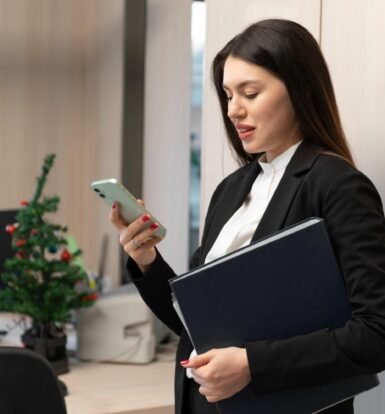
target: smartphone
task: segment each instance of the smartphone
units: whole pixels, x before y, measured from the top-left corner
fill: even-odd
[[[111,207],[115,201],[120,204],[120,214],[129,224],[144,214],[148,214],[152,217],[148,222],[144,223],[144,228],[147,228],[155,222],[159,224],[159,227],[152,233],[158,237],[164,237],[166,233],[166,229],[151,213],[138,203],[136,199],[118,180],[112,178],[92,182],[91,187],[100,198],[104,200],[107,205]]]

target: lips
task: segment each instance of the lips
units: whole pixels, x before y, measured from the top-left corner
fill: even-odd
[[[252,135],[254,130],[256,128],[245,124],[237,124],[236,127],[238,134],[239,138],[242,140],[246,139]]]

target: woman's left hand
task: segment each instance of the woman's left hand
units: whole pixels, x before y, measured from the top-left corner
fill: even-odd
[[[192,373],[196,382],[201,385],[198,391],[206,397],[207,401],[213,403],[228,398],[232,396],[244,388],[251,380],[251,377],[245,348],[229,347],[230,348],[213,349],[205,353],[192,358],[188,361],[182,361],[181,363],[184,368],[192,368]]]

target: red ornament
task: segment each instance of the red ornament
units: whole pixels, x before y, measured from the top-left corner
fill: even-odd
[[[22,200],[20,203],[21,206],[28,206],[29,204],[29,202],[25,200]]]
[[[10,224],[5,227],[6,231],[10,234],[13,234],[15,232],[16,228],[13,224]]]
[[[25,258],[25,253],[23,252],[17,252],[15,256],[17,257],[15,258],[21,259]]]
[[[72,256],[71,255],[68,251],[67,249],[64,249],[61,254],[61,260],[67,262],[71,259]]]
[[[80,299],[83,301],[92,301],[97,300],[99,296],[98,293],[93,293],[95,294],[86,295],[88,296],[84,296]]]
[[[17,241],[16,244],[17,247],[21,247],[25,245],[27,242],[26,240],[21,239]]]
[[[36,229],[32,229],[31,231],[31,235],[33,235],[33,236],[38,234],[38,231]]]

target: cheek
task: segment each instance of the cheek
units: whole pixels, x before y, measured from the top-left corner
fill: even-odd
[[[290,128],[295,118],[294,112],[292,108],[290,100],[287,97],[282,99],[272,100],[263,102],[262,101],[258,111],[256,111],[257,123],[261,122],[261,126],[276,130],[281,130],[286,128]]]

